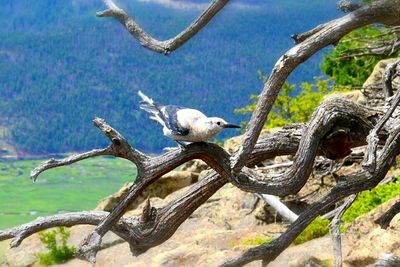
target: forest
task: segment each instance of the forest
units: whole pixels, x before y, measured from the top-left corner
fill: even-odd
[[[107,140],[99,136],[91,121],[96,116],[102,117],[120,129],[137,148],[150,152],[159,152],[164,146],[175,146],[166,138],[161,137],[160,128],[148,120],[146,115],[138,109],[137,91],[141,90],[160,102],[198,108],[208,115],[223,117],[229,121],[239,123],[249,117],[234,113],[235,109],[251,104],[250,95],[255,94],[261,85],[258,72],[268,73],[277,59],[293,42],[289,35],[308,29],[314,25],[339,15],[334,1],[252,1],[244,8],[238,4],[244,1],[235,1],[192,41],[172,55],[161,57],[143,49],[135,42],[112,20],[96,18],[95,12],[103,8],[101,1],[59,1],[45,0],[32,5],[27,0],[19,1],[4,1],[0,14],[0,36],[2,40],[0,44],[0,126],[7,128],[10,134],[5,138],[22,154],[41,154],[79,151],[105,145]],[[127,10],[135,14],[135,18],[156,37],[163,38],[174,35],[188,25],[202,10],[196,9],[175,9],[152,3],[125,0],[120,1]],[[320,54],[300,67],[290,78],[290,82],[298,84],[304,81],[312,81],[314,76],[320,76]],[[239,134],[238,130],[219,135],[219,140]],[[291,93],[297,94],[298,88]]]

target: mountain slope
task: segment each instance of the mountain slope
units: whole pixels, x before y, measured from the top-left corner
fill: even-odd
[[[132,144],[145,151],[159,151],[162,147],[175,144],[161,136],[160,127],[148,121],[146,115],[137,108],[137,91],[141,90],[160,102],[193,107],[204,110],[206,114],[223,117],[232,122],[240,122],[244,118],[233,113],[233,109],[247,104],[249,95],[260,91],[262,85],[257,76],[257,69],[268,73],[279,56],[293,45],[290,34],[301,32],[338,15],[334,1],[329,0],[300,2],[296,1],[251,1],[253,8],[242,8],[239,4],[244,1],[235,1],[218,15],[202,32],[179,50],[168,56],[164,56],[145,50],[114,20],[95,18],[94,13],[105,8],[100,0],[86,0],[64,1],[42,0],[33,5],[27,0],[15,1],[5,0],[0,11],[0,78],[0,125],[11,129],[11,141],[22,151],[33,153],[61,152],[83,150],[106,145],[107,141],[98,130],[93,127],[90,121],[96,116],[102,117],[127,137]],[[120,4],[147,30],[158,38],[168,38],[179,32],[191,22],[202,10],[194,8],[170,8],[154,3],[123,0]],[[310,79],[319,74],[319,55],[299,68],[291,77],[292,83]],[[228,135],[237,134],[233,130]]]

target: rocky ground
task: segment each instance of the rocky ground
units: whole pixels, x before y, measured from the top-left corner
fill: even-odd
[[[159,246],[151,249],[147,252],[137,257],[130,255],[129,246],[114,234],[108,233],[104,241],[104,249],[99,252],[96,266],[202,266],[215,266],[247,249],[257,239],[267,237],[274,238],[286,229],[286,223],[265,204],[260,201],[255,208],[256,198],[253,194],[244,192],[228,183],[195,212],[188,220],[184,222],[171,239]],[[396,197],[376,210],[358,219],[347,228],[344,241],[344,252],[345,266],[351,267],[366,266],[375,262],[381,253],[388,252],[400,254],[400,243],[398,238],[400,226],[400,216],[396,216],[388,230],[381,229],[372,221],[400,198]],[[151,188],[143,193],[142,197],[132,205],[132,210],[127,213],[128,216],[141,214],[144,200],[149,197],[153,206],[161,207],[187,190],[187,186],[202,178],[208,171],[203,163],[198,160],[184,165],[181,172],[173,172],[160,180]],[[331,264],[333,259],[331,239],[329,235],[300,245],[290,247],[268,266],[317,266],[322,262]],[[35,265],[36,261],[35,253],[45,250],[36,234],[27,239],[17,248],[8,250],[4,256],[1,266],[30,266]],[[295,200],[291,199],[287,200],[288,205],[301,210],[304,204],[294,205],[306,195],[317,197],[329,188],[334,179],[327,177],[323,186],[319,176],[314,176],[307,184]],[[82,239],[94,227],[90,226],[77,226],[70,228],[71,233],[70,244],[77,246]],[[110,210],[129,186],[128,184],[119,192],[101,201],[97,209]],[[59,266],[91,266],[77,258]],[[261,266],[261,262],[254,262],[247,266]],[[348,166],[348,172],[355,166]]]

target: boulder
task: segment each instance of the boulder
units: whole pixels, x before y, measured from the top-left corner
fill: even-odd
[[[393,62],[396,59],[386,59],[378,62],[376,66],[374,67],[373,71],[369,77],[363,85],[363,92],[367,99],[368,105],[373,107],[382,106],[384,103],[383,82],[383,76],[385,72],[385,69],[389,63]],[[399,85],[400,79],[398,76],[395,80]]]
[[[400,256],[400,241],[399,237],[400,231],[400,216],[399,214],[394,217],[390,225],[387,229],[381,229],[374,221],[379,217],[393,205],[400,200],[400,197],[398,196],[379,206],[379,207],[363,216],[358,218],[346,228],[345,237],[349,248],[346,254],[344,254],[345,262],[349,266],[366,266],[372,264],[377,261],[377,260],[382,253],[392,253]]]
[[[181,171],[186,171],[199,174],[200,173],[205,170],[206,170],[210,169],[208,165],[204,162],[201,160],[194,160],[187,162],[181,166]]]
[[[155,197],[164,198],[168,195],[182,188],[190,185],[198,181],[198,174],[194,172],[184,171],[172,171],[167,174],[163,176],[144,190],[138,198],[130,205],[129,209],[134,209],[148,198]],[[128,191],[133,183],[126,183],[118,192],[101,200],[99,204],[95,209],[98,210],[111,211]]]

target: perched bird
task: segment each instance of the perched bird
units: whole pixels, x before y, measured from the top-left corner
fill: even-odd
[[[175,141],[181,146],[185,146],[186,142],[204,142],[209,140],[220,132],[225,128],[240,128],[240,126],[228,123],[221,118],[215,117],[208,117],[198,110],[170,105],[160,105],[144,94],[140,91],[138,91],[138,95],[143,99],[140,103],[140,108],[151,114],[150,119],[151,119],[159,123],[163,126],[163,134]]]

